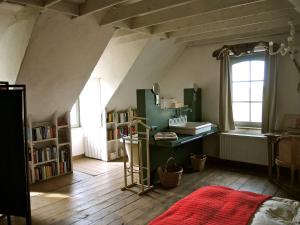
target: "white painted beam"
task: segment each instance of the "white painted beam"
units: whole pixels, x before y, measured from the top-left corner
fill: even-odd
[[[271,11],[288,8],[293,8],[293,6],[286,1],[278,0],[268,0],[261,2],[256,2],[232,8],[228,8],[220,10],[216,12],[215,11],[207,13],[196,15],[179,20],[171,21],[151,27],[153,33],[155,34],[173,31],[184,29],[191,27],[202,25],[213,21],[215,22],[227,20],[237,18],[244,16],[248,16],[265,12]]]
[[[80,16],[87,15],[103,10],[116,5],[119,4],[120,4],[125,2],[129,0],[86,0],[86,2],[80,5],[79,13],[80,11]]]
[[[274,21],[264,22],[255,24],[247,25],[240,27],[236,27],[231,29],[227,29],[216,31],[204,33],[187,37],[176,38],[176,42],[179,42],[177,43],[196,41],[200,41],[217,38],[221,38],[231,36],[244,34],[247,35],[247,33],[259,33],[259,32],[263,33],[267,30],[273,29],[286,28],[287,32],[289,30],[288,21],[289,20],[276,20]],[[294,21],[294,25],[300,24],[300,20]]]
[[[44,3],[44,7],[50,7],[62,1],[63,0],[45,0]]]
[[[144,34],[150,36],[152,35],[152,30],[149,28],[148,27],[136,29],[130,29],[130,26],[126,23],[124,21],[120,21],[122,22],[119,22],[115,24],[113,24],[114,27],[123,29],[124,30],[130,30],[136,33]],[[157,36],[161,39],[164,40],[169,38],[166,33],[162,33],[155,35]],[[124,33],[120,33],[120,36],[125,35],[126,35],[125,31]]]
[[[227,1],[221,0],[199,0],[189,4],[178,7],[176,7],[151,14],[137,17],[132,19],[131,23],[131,29],[135,29],[143,27],[146,27],[154,25],[163,23],[168,21],[177,20],[182,18],[212,11],[219,10],[225,8],[230,8],[245,4],[249,4],[249,3],[262,1],[264,0],[225,0]]]
[[[41,0],[7,0],[6,2],[10,3],[14,3],[23,5],[27,5],[35,7],[43,7],[43,1]]]
[[[275,35],[282,35],[284,34],[289,35],[289,29],[285,28],[280,28],[278,29],[274,29],[266,30],[263,32],[259,33],[255,32],[251,32],[235,35],[231,35],[224,37],[208,39],[188,42],[186,46],[189,47],[201,46],[205,45],[214,44],[220,44],[224,45],[224,43],[232,42],[241,41],[248,39],[259,39],[257,38],[263,39],[259,41],[264,41],[263,37],[264,38],[269,37]],[[300,29],[300,27],[296,27],[296,31]]]
[[[70,16],[77,17],[79,14],[79,8],[78,4],[73,3],[69,2],[62,1],[58,3],[46,9],[48,9],[52,11],[56,11],[62,13],[63,13]]]
[[[198,34],[229,29],[237,27],[241,27],[246,25],[257,24],[263,22],[269,22],[282,19],[285,21],[295,18],[295,19],[299,18],[299,14],[293,9],[283,9],[285,10],[272,11],[270,12],[257,14],[248,16],[244,16],[228,20],[215,22],[204,24],[203,25],[173,32],[170,32],[166,35],[172,38],[176,38],[180,37],[196,35]]]
[[[146,0],[148,1],[143,1],[137,2],[133,4],[126,5],[110,9],[105,15],[103,19],[101,20],[100,25],[110,24],[116,22],[135,17],[142,14],[147,14],[170,8],[177,6],[180,6],[189,3],[197,1],[195,0]]]
[[[46,10],[45,9],[58,12],[59,13],[70,16],[78,16],[78,8],[77,4],[75,4],[68,2],[63,2],[63,1],[52,6],[47,8],[44,4],[45,4],[43,0],[6,0],[6,2],[24,5],[26,5],[37,8],[42,11]]]

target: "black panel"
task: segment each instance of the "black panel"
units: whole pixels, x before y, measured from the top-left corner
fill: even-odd
[[[0,103],[1,107],[0,112],[0,178],[1,182],[0,189],[0,213],[3,214],[26,217],[28,214],[28,199],[26,171],[25,150],[23,123],[23,92],[20,90],[0,90]]]

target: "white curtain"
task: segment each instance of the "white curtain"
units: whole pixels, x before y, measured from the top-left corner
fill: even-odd
[[[275,128],[276,118],[276,100],[278,72],[277,69],[278,58],[276,55],[272,56],[266,53],[265,64],[264,86],[263,93],[263,99],[262,120],[262,133],[274,132]]]
[[[229,55],[225,54],[224,54],[220,61],[220,96],[219,101],[220,99],[219,108],[219,127],[221,131],[226,131],[233,130],[235,129],[233,117],[232,102],[232,94],[230,70]]]
[[[84,139],[85,155],[92,158],[101,159],[105,159],[106,151],[104,143],[106,144],[106,138],[104,133],[103,135],[103,128],[101,100],[101,84],[99,78],[91,78],[87,83],[84,88],[80,95],[79,102],[80,100],[80,113],[81,123],[83,130],[84,135]]]

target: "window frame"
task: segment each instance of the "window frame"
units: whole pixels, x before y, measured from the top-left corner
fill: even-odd
[[[265,52],[257,52],[251,55],[247,55],[236,57],[238,56],[230,56],[230,72],[231,76],[230,77],[230,81],[232,93],[233,95],[233,85],[234,81],[232,79],[232,66],[237,63],[248,61],[252,61],[257,60],[264,61],[265,64],[265,56],[266,56]],[[234,119],[234,123],[237,128],[249,128],[260,129],[262,124],[261,122],[241,121],[235,121]],[[254,103],[257,101],[252,101],[249,99],[250,100],[245,103],[248,103],[250,105],[249,110],[250,111],[249,114],[251,118],[251,103],[253,102]],[[234,102],[239,102],[237,101],[233,101],[233,98],[232,101],[232,107]],[[265,77],[265,76],[264,75],[263,83],[264,85]],[[253,81],[249,80],[248,82],[251,83]],[[251,84],[249,90],[251,92]],[[261,102],[263,105],[263,98]],[[246,82],[248,81],[241,81],[242,84],[242,82]],[[264,66],[264,70],[266,69]],[[250,99],[251,98],[251,94],[250,95]],[[238,82],[239,81],[235,82],[238,83]]]
[[[79,97],[78,97],[72,107],[70,112],[70,116],[71,116],[71,112],[74,105],[77,107],[75,108],[77,112],[76,115],[76,124],[72,124],[71,122],[71,128],[79,128],[81,127],[80,114],[80,102]]]

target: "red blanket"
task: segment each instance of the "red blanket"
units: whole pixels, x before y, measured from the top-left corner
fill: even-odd
[[[248,192],[234,190],[226,187],[218,186],[208,186],[199,189],[176,203],[161,215],[149,223],[149,225],[223,225],[247,225],[256,211],[264,201],[271,197],[264,195]]]

